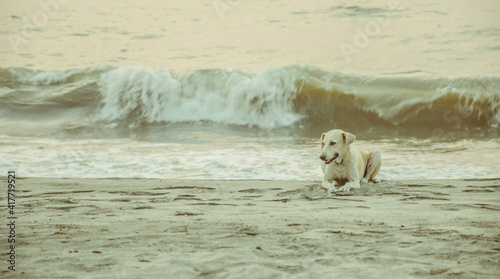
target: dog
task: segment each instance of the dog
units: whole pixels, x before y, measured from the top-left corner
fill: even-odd
[[[330,193],[337,191],[334,187],[344,184],[338,191],[344,192],[360,188],[360,183],[367,183],[370,181],[376,183],[381,181],[375,178],[381,167],[382,162],[380,152],[376,150],[369,152],[351,144],[355,141],[356,137],[352,134],[336,129],[322,134],[321,139],[321,153],[319,157],[322,161],[321,165],[323,172],[323,176],[322,187]]]

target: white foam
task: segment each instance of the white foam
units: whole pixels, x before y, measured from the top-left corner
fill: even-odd
[[[183,74],[175,75],[166,69],[156,69],[152,70],[141,67],[120,67],[103,74],[99,81],[100,91],[103,97],[99,119],[111,122],[123,121],[129,118],[150,123],[159,122],[186,122],[209,121],[222,124],[233,124],[255,126],[263,128],[272,128],[292,125],[304,117],[293,111],[293,100],[297,91],[297,77],[290,72],[282,68],[277,69],[269,68],[255,75],[247,75],[239,71],[221,70],[217,71],[209,70],[200,70],[187,72]]]
[[[64,71],[39,71],[13,67],[9,68],[9,71],[14,79],[19,82],[26,84],[35,85],[49,85],[62,83],[67,81],[70,77],[75,75],[82,74],[90,75],[108,70],[111,67],[107,66],[95,66],[97,67],[85,68],[80,68]]]
[[[17,68],[10,68],[11,74],[20,82],[28,84],[37,85],[47,85],[64,82],[71,75],[69,72],[59,71],[31,71],[23,69]]]
[[[97,178],[102,177],[186,179],[244,179],[311,180],[320,181],[322,177],[317,144],[291,144],[279,147],[272,143],[236,142],[231,145],[217,141],[198,144],[141,142],[129,139],[99,140],[69,140],[14,138],[0,138],[0,150],[4,159],[0,164],[0,168],[7,169],[15,168],[24,177],[82,177]],[[467,142],[451,146],[447,144],[431,150],[426,146],[409,149],[397,144],[359,142],[363,146],[370,150],[376,146],[382,153],[383,164],[378,177],[382,179],[432,179],[497,177],[500,167],[499,160],[495,153],[498,148],[499,142],[475,142],[474,148],[463,150],[462,146],[468,146]]]

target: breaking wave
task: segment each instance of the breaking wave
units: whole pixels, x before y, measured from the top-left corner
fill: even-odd
[[[410,74],[372,77],[331,72],[310,66],[291,65],[278,68],[268,68],[261,71],[235,69],[204,69],[181,72],[175,72],[168,69],[151,69],[140,66],[114,67],[104,66],[64,71],[37,71],[20,68],[0,68],[0,108],[0,116],[5,125],[14,121],[19,125],[29,123],[34,126],[41,121],[58,125],[93,125],[98,123],[110,126],[137,127],[143,125],[169,123],[214,123],[224,125],[239,125],[264,129],[306,127],[317,125],[400,128],[452,128],[456,129],[485,128],[497,129],[500,122],[500,77],[432,78]]]

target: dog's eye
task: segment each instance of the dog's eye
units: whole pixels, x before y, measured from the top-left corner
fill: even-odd
[[[336,144],[335,142],[330,142],[330,146],[332,146]]]

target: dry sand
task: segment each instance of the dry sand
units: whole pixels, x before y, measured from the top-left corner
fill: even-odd
[[[30,178],[17,180],[16,272],[8,271],[5,259],[0,277],[5,278],[415,278],[423,277],[452,278],[500,278],[500,179],[473,180],[386,181],[379,184],[366,185],[344,196],[327,195],[315,181],[227,181],[132,179],[61,179]],[[7,235],[6,226],[2,226],[2,235]],[[6,239],[1,248],[7,250]],[[4,194],[0,202],[6,205]]]

